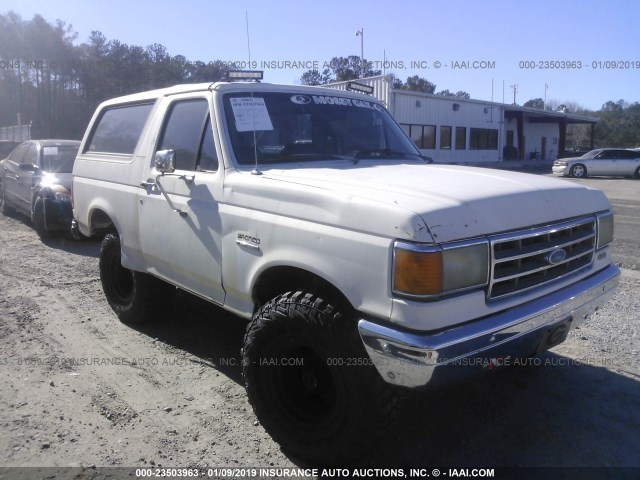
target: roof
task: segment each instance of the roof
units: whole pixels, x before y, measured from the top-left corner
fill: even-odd
[[[275,91],[326,94],[336,96],[336,90],[320,86],[292,85],[250,82],[219,82],[209,83],[187,84],[181,84],[169,87],[132,94],[107,100],[100,105],[102,106],[155,100],[161,97],[186,93],[202,91],[245,91],[249,92],[264,91]],[[377,101],[375,98],[359,92],[341,92],[341,96],[347,96],[355,98],[361,98],[365,97],[371,100]]]
[[[554,121],[561,119],[566,119],[568,123],[596,123],[600,120],[594,117],[572,113],[554,111],[501,103],[481,100],[444,96],[408,90],[398,89],[391,89],[394,94],[414,95],[438,101],[448,101],[452,103],[466,103],[500,108],[504,110],[506,115],[510,113],[521,112],[531,117],[554,119]]]
[[[35,143],[39,143],[42,147],[51,146],[79,146],[81,142],[77,140],[61,139],[31,139],[22,143],[28,143],[26,142]]]

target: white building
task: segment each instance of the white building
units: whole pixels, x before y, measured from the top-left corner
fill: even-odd
[[[593,149],[593,128],[598,119],[559,112],[555,112],[491,102],[447,97],[393,88],[393,75],[385,75],[326,85],[327,87],[346,90],[353,83],[373,87],[372,95],[384,102],[391,113],[425,155],[440,163],[473,163],[509,160],[553,160],[564,152],[566,141],[566,127],[570,124],[591,124],[591,145]]]

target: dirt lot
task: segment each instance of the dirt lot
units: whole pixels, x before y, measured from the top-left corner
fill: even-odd
[[[291,467],[304,465],[284,454],[259,425],[247,401],[241,382],[239,354],[245,322],[185,294],[178,295],[174,311],[151,325],[135,328],[120,323],[104,299],[98,276],[98,241],[76,242],[62,238],[40,241],[26,218],[0,216],[0,466],[47,466],[102,467],[214,467]],[[629,180],[584,180],[608,191],[618,215],[616,260],[623,270],[621,287],[611,303],[567,340],[531,365],[501,370],[478,381],[427,394],[411,395],[402,414],[398,433],[384,441],[363,465],[369,467],[422,467],[557,466],[640,467],[640,319],[640,183]]]

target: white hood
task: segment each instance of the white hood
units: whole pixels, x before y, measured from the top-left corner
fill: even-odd
[[[361,215],[349,215],[348,226],[382,234],[388,233],[389,210],[396,211],[394,232],[396,236],[423,241],[431,241],[420,233],[423,221],[433,241],[444,242],[469,238],[540,225],[609,209],[610,205],[604,194],[598,190],[581,186],[568,181],[541,176],[488,169],[453,166],[412,164],[394,165],[362,161],[358,164],[341,166],[334,164],[329,168],[264,169],[261,180],[277,180],[296,185],[320,189],[326,193],[333,192],[332,199],[349,198],[352,204],[354,197],[365,200],[364,204],[386,204],[387,208],[376,217],[374,209],[361,213],[368,214],[366,229]],[[313,198],[301,199],[301,204],[313,204]],[[412,211],[414,219],[402,218]],[[269,194],[265,195],[263,206],[267,205]],[[299,192],[313,190],[295,188]],[[329,202],[336,209],[336,202]]]

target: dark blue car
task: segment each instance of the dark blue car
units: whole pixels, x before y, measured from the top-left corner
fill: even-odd
[[[70,231],[72,216],[71,191],[71,171],[81,142],[72,140],[30,140],[19,145],[10,153],[8,157],[0,162],[0,210],[4,215],[13,210],[29,216],[38,234],[42,237],[46,237],[53,231]]]

